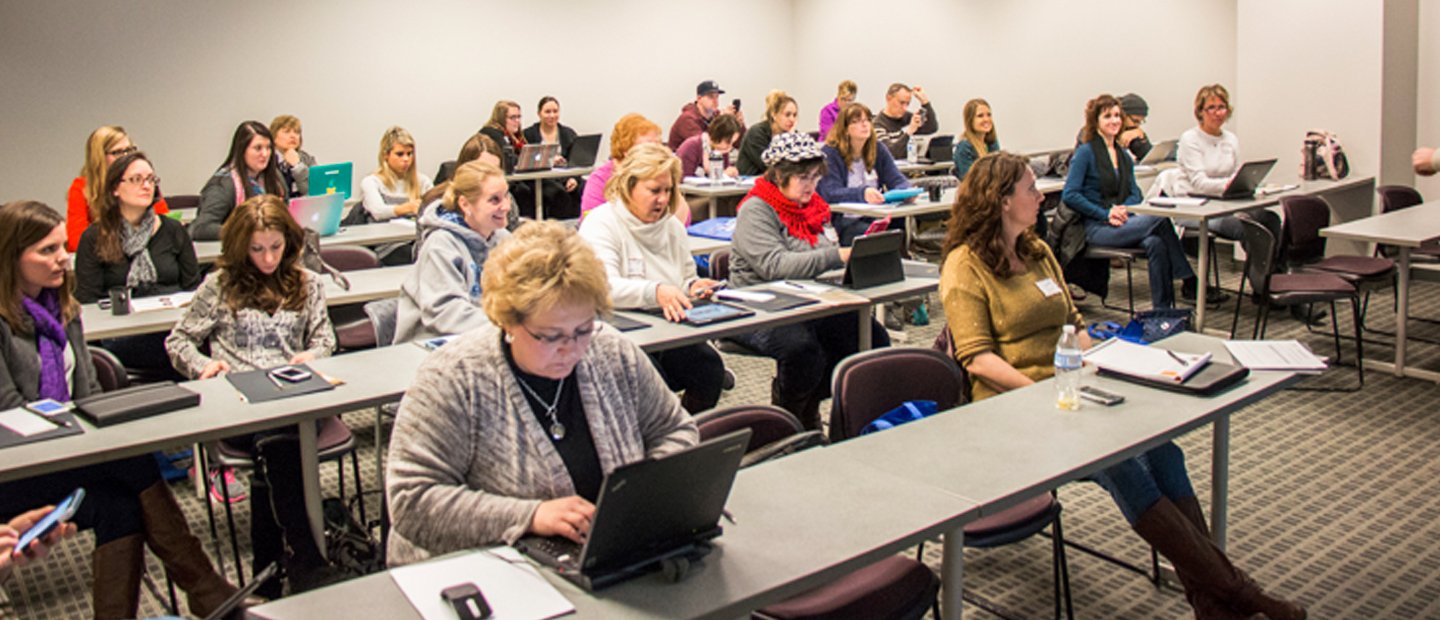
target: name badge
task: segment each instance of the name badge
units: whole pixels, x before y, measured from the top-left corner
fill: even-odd
[[[835,243],[839,242],[838,234],[834,228],[830,225],[826,225],[823,230],[825,238],[830,241]]]
[[[645,276],[645,263],[643,258],[629,258],[627,266],[627,277],[642,278]]]
[[[1042,293],[1047,298],[1061,293],[1062,291],[1058,284],[1052,278],[1046,278],[1036,282],[1036,286]]]

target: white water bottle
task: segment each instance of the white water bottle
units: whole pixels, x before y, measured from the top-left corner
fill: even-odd
[[[1076,410],[1080,408],[1079,390],[1082,366],[1082,353],[1075,325],[1065,325],[1056,346],[1054,361],[1055,372],[1054,376],[1057,393],[1056,407],[1065,410]]]
[[[907,154],[906,158],[909,163],[914,164],[918,163],[918,145],[915,136],[911,136],[907,143]]]

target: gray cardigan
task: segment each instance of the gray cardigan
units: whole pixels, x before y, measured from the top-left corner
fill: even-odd
[[[815,246],[790,235],[774,209],[760,198],[753,196],[739,206],[732,241],[732,255],[729,282],[736,287],[787,279],[811,279],[829,270],[844,267],[844,262],[839,255],[839,243],[830,236],[835,232],[828,222],[825,226],[826,232],[818,236]]]
[[[390,565],[399,566],[458,550],[498,543],[512,543],[525,534],[541,501],[577,494],[565,465],[534,415],[504,357],[499,327],[489,324],[455,339],[428,357],[401,403],[392,436],[386,480],[393,527],[388,546]],[[611,328],[597,332],[575,371],[584,410],[602,469],[607,473],[624,464],[676,452],[698,443],[697,427],[639,347]]]
[[[33,335],[27,336],[14,333],[8,322],[0,319],[0,410],[8,410],[38,400],[40,365],[38,349]],[[85,340],[80,317],[75,317],[66,326],[67,341],[75,357],[75,365],[71,382],[72,399],[78,399],[101,391]]]

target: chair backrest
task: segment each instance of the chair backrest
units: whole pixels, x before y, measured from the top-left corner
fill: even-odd
[[[377,268],[381,266],[380,260],[374,251],[368,248],[357,246],[340,245],[328,247],[322,247],[320,251],[322,260],[342,272]]]
[[[1326,241],[1319,231],[1330,224],[1330,206],[1322,197],[1310,195],[1283,196],[1281,203],[1283,213],[1282,232],[1285,257],[1288,264],[1295,265],[1317,261],[1324,258]]]
[[[92,345],[88,347],[96,373],[97,381],[100,385],[103,392],[108,392],[129,387],[130,381],[124,365],[116,356],[107,350],[97,346]]]
[[[364,311],[369,317],[375,332],[376,342],[382,345],[390,345],[394,339],[397,324],[398,298],[389,298],[369,302],[364,305]]]
[[[913,347],[890,347],[855,354],[841,361],[835,369],[833,376],[833,396],[829,432],[831,443],[858,436],[865,425],[909,400],[933,400],[941,412],[961,404],[966,381],[958,363],[948,356],[933,349]]]
[[[711,279],[718,280],[728,280],[730,265],[731,250],[728,248],[724,248],[711,253],[709,258],[710,274]]]
[[[451,180],[457,167],[457,160],[446,160],[439,166],[433,180],[434,186]]]
[[[1257,298],[1268,295],[1269,278],[1272,272],[1276,257],[1276,241],[1271,233],[1265,226],[1248,218],[1238,218],[1242,225],[1243,235],[1241,242],[1246,255],[1245,274],[1251,281]]]
[[[180,195],[167,195],[164,197],[167,205],[170,210],[187,209],[194,209],[198,208],[200,201],[200,196],[192,194],[182,194]]]
[[[1376,188],[1381,200],[1382,214],[1414,206],[1420,204],[1424,201],[1422,195],[1412,187],[1400,185],[1383,185]]]
[[[803,431],[804,427],[794,415],[782,409],[768,405],[744,405],[708,411],[694,417],[702,441],[721,436],[737,430],[749,428],[752,432],[747,449],[748,452]]]

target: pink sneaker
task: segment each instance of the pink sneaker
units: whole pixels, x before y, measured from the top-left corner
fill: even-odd
[[[226,502],[226,492],[228,491],[229,502],[233,504],[244,501],[248,498],[248,485],[237,477],[232,468],[225,467],[212,470],[209,475],[211,484],[210,493],[212,500],[222,504]]]

